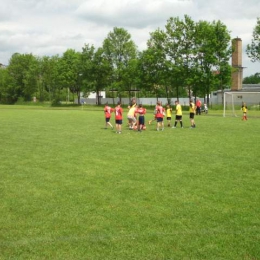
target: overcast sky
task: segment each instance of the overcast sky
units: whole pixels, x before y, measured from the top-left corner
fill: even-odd
[[[232,39],[238,37],[242,39],[243,49],[243,66],[247,67],[244,71],[244,76],[250,76],[260,71],[260,62],[252,63],[247,56],[245,52],[246,45],[251,43],[253,29],[256,25],[257,21],[257,17],[260,17],[260,0],[0,0],[0,63],[7,65],[12,54],[17,52],[22,54],[29,53],[38,56],[50,56],[58,54],[61,55],[70,48],[80,52],[84,44],[92,44],[96,47],[100,47],[103,41],[114,27],[122,27],[130,33],[139,50],[145,49],[149,34],[159,28],[163,30],[169,17],[179,17],[183,19],[185,14],[189,15],[193,21],[205,20],[210,22],[219,20],[226,25],[231,34]]]

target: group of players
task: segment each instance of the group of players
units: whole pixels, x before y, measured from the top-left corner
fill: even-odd
[[[137,130],[140,132],[146,129],[145,123],[145,119],[146,109],[140,103],[138,106],[134,97],[128,107],[127,120],[128,118],[128,126],[130,130]],[[168,103],[164,109],[161,101],[158,101],[155,107],[154,112],[154,118],[148,121],[150,125],[154,121],[158,122],[157,123],[156,131],[164,131],[164,118],[166,115],[167,122],[167,126],[171,128],[172,109]],[[120,134],[122,133],[123,111],[121,106],[121,102],[119,101],[116,107],[112,109],[107,103],[104,108],[105,118],[105,130],[109,125],[113,130],[113,126],[110,122],[112,112],[116,113],[115,114],[116,133]],[[175,111],[175,122],[172,128],[176,128],[179,121],[181,128],[183,128],[182,115],[182,108],[178,101],[175,101],[176,110]],[[192,100],[190,100],[189,114],[191,126],[192,129],[196,127],[194,119],[195,114],[196,110],[196,107]]]

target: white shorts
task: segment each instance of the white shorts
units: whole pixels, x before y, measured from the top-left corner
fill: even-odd
[[[133,116],[127,116],[128,120],[134,123],[136,122],[136,118]]]

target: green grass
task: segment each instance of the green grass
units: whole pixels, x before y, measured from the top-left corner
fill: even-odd
[[[260,259],[260,201],[259,118],[254,117],[242,122],[241,118],[221,117],[222,112],[194,117],[198,128],[190,130],[188,114],[184,115],[184,128],[166,128],[164,132],[155,132],[155,124],[148,126],[146,131],[140,133],[126,129],[126,113],[124,123],[123,132],[120,136],[110,129],[105,130],[102,108],[82,108],[64,109],[37,108],[14,106],[0,106],[0,259],[248,259]],[[145,120],[153,118],[151,110]]]

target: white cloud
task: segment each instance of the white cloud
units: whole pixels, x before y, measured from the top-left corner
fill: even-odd
[[[170,17],[178,17],[182,18],[185,14],[189,15],[194,21],[205,20],[211,22],[214,20],[219,20],[226,25],[231,34],[231,38],[239,37],[243,40],[243,50],[251,41],[253,29],[256,24],[256,20],[259,15],[260,4],[260,0],[250,0],[246,1],[242,0],[220,0],[218,1],[212,0],[100,0],[11,0],[7,1],[1,1],[0,18],[0,63],[7,64],[13,53],[32,53],[39,56],[61,54],[69,48],[80,51],[84,44],[92,44],[97,47],[101,46],[103,41],[110,31],[115,27],[124,27],[132,36],[132,38],[140,50],[146,49],[146,43],[150,36],[150,33],[159,28],[163,29],[167,21]],[[259,63],[251,63],[244,51],[243,56],[244,67],[247,67],[244,74],[246,76],[259,72]]]

